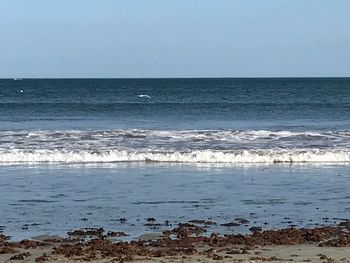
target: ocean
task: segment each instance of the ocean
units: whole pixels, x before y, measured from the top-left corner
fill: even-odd
[[[158,232],[178,223],[194,219],[211,219],[217,222],[210,231],[246,233],[251,225],[266,228],[278,228],[290,225],[311,226],[334,223],[350,217],[348,190],[350,186],[350,78],[286,78],[218,79],[0,79],[0,223],[4,232],[15,239],[28,238],[42,234],[63,234],[70,230],[83,227],[103,227],[107,229],[127,231],[132,239],[145,232]],[[231,229],[220,225],[235,220],[243,217],[250,222]],[[151,217],[157,219],[158,225],[145,226],[145,220]]]

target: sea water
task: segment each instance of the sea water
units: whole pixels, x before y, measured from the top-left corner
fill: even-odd
[[[311,78],[307,79],[46,79],[0,80],[0,225],[5,226],[4,232],[18,239],[39,234],[62,234],[74,228],[100,226],[112,230],[124,230],[134,237],[146,231],[161,231],[164,227],[193,219],[210,219],[218,222],[211,231],[228,232],[232,231],[245,232],[252,225],[273,228],[294,225],[303,226],[337,222],[350,217],[348,193],[350,170],[350,78]],[[232,228],[219,227],[221,223],[232,222],[237,216],[250,220],[248,226]],[[161,226],[151,228],[144,226],[147,217],[155,217]],[[119,218],[126,218],[128,222],[120,223]]]

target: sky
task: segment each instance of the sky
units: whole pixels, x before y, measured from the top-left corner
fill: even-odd
[[[344,0],[29,0],[0,0],[0,78],[26,77],[30,78],[151,78],[194,77],[333,77],[350,76],[350,0]]]

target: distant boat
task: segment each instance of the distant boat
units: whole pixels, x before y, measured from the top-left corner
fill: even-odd
[[[17,81],[22,80],[22,78],[14,78],[13,80]]]

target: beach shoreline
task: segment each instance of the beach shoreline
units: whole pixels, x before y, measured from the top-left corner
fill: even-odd
[[[97,262],[144,261],[164,262],[251,261],[344,262],[348,259],[350,210],[349,206],[350,170],[350,78],[235,78],[149,79],[29,79],[0,79],[1,100],[0,169],[0,232],[2,236],[0,262],[69,262],[88,260]]]
[[[30,240],[10,241],[4,234],[0,234],[0,262],[94,262],[98,263],[115,262],[229,262],[350,262],[350,221],[344,221],[340,224],[313,228],[289,228],[274,230],[262,230],[257,227],[251,229],[252,233],[246,235],[236,234],[218,234],[214,233],[209,236],[205,236],[205,224],[199,220],[196,222],[179,224],[171,230],[156,234],[146,234],[141,236],[139,240],[124,242],[117,239],[128,234],[123,232],[105,232],[103,228],[80,229],[67,233],[68,237],[48,236],[37,237]]]

